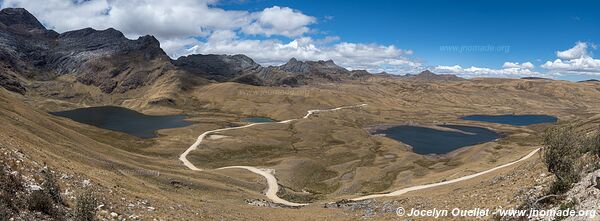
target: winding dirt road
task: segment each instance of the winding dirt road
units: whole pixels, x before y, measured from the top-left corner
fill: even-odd
[[[226,167],[218,168],[215,170],[230,169],[244,169],[262,176],[267,180],[268,188],[266,194],[267,198],[268,198],[274,202],[289,206],[303,206],[308,204],[302,204],[290,202],[280,198],[277,195],[279,188],[277,181],[273,174],[267,170],[249,166],[230,166]],[[211,134],[217,132],[221,132],[229,130],[241,129],[263,124],[275,123],[279,123],[283,124],[298,120],[298,119],[290,119],[278,122],[270,122],[254,123],[242,126],[236,127],[223,128],[214,130],[207,131],[203,133],[197,138],[196,142],[189,147],[185,152],[180,155],[179,160],[182,161],[185,166],[192,170],[197,171],[203,171],[206,169],[198,168],[188,160],[187,157],[191,151],[196,150],[206,137]],[[355,108],[366,106],[366,104],[360,104],[360,105],[340,107],[332,109],[320,110],[309,110],[305,116],[300,119],[305,119],[316,113],[323,112],[335,111],[344,109]]]
[[[437,183],[419,185],[398,190],[389,193],[381,194],[376,194],[368,195],[352,199],[350,200],[356,201],[375,198],[383,197],[387,197],[398,196],[406,193],[412,191],[425,189],[454,183],[467,180],[489,173],[499,169],[507,167],[525,160],[529,158],[541,149],[539,147],[531,152],[527,155],[518,160],[502,165],[480,172],[462,177],[458,178]]]
[[[441,186],[471,179],[520,162],[526,160],[535,154],[541,148],[537,148],[518,160],[477,173],[458,178],[437,183],[419,185],[398,190],[388,193],[368,195],[352,199],[351,200],[356,201],[375,198],[399,196],[408,192]],[[264,177],[267,181],[268,187],[265,195],[273,202],[289,206],[304,206],[309,204],[296,203],[290,202],[280,198],[277,195],[279,188],[277,181],[271,170],[258,168],[249,166],[228,166],[226,167],[218,168],[214,170],[233,169],[244,169]],[[224,128],[208,131],[205,132],[198,137],[195,143],[190,146],[185,152],[181,154],[179,158],[185,166],[194,171],[203,171],[206,169],[199,168],[187,160],[187,155],[192,151],[197,149],[198,147],[207,136],[213,133],[245,128],[263,124],[276,123],[289,123],[298,119],[291,119],[278,122],[272,122],[254,123],[237,127]],[[305,116],[300,119],[305,119],[316,113],[334,111],[345,109],[367,106],[365,103],[360,105],[340,107],[332,109],[320,110],[309,110]]]

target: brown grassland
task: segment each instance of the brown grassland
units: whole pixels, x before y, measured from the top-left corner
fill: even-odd
[[[501,79],[476,79],[446,82],[417,82],[375,77],[359,82],[291,87],[261,87],[230,83],[210,83],[180,91],[182,82],[164,82],[121,94],[104,95],[96,88],[76,83],[70,76],[63,76],[49,85],[38,87],[24,96],[0,90],[0,143],[10,148],[17,149],[39,162],[45,162],[60,171],[67,171],[87,177],[97,184],[110,205],[124,213],[136,213],[168,220],[224,219],[229,220],[353,220],[361,214],[323,207],[324,203],[421,184],[437,182],[467,175],[516,160],[541,145],[540,134],[548,125],[522,127],[461,120],[460,116],[472,114],[545,114],[557,116],[560,122],[585,119],[594,120],[600,112],[600,84],[545,80]],[[519,191],[536,185],[545,169],[536,155],[523,163],[466,181],[383,200],[398,200],[405,208],[508,207],[519,204]],[[374,125],[407,123],[431,126],[443,123],[473,125],[487,127],[506,135],[499,140],[460,149],[442,156],[425,156],[416,154],[406,145],[386,137],[370,135],[366,128]],[[156,138],[142,139],[125,134],[101,129],[51,115],[46,112],[98,105],[119,105],[145,113],[158,115],[184,113],[193,124],[187,127],[161,130]],[[309,206],[297,209],[256,207],[245,203],[244,199],[253,198],[266,199],[262,192],[267,185],[262,177],[240,170],[193,172],[183,166],[178,157],[205,131],[241,124],[240,118],[258,116],[282,120],[302,117],[310,109],[324,109],[367,103],[365,107],[316,114],[312,117],[287,124],[270,124],[219,133],[220,137],[207,140],[187,158],[200,168],[214,168],[233,165],[245,165],[274,169],[279,183],[283,188],[279,195],[292,202],[311,202]],[[146,198],[157,208],[152,212],[127,210],[127,200]],[[158,98],[175,99],[175,105],[150,105],[149,101]],[[122,172],[141,169],[160,172],[159,176]],[[375,219],[386,219],[396,217],[392,212]]]

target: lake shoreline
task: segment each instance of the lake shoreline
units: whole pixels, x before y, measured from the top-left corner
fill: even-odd
[[[483,143],[494,142],[507,136],[505,133],[496,130],[492,128],[476,125],[448,123],[438,124],[425,124],[409,122],[407,123],[371,125],[363,128],[372,136],[383,136],[391,139],[397,142],[407,145],[412,152],[420,155],[432,157],[444,157],[451,156],[466,149]],[[389,133],[397,133],[400,131],[388,131],[395,128],[398,130],[405,130],[400,134],[392,135]],[[448,152],[440,152],[440,149],[448,149]],[[439,140],[443,144],[432,144]],[[422,129],[427,129],[432,130],[425,133]],[[449,132],[454,134],[442,134],[445,132]],[[420,131],[416,135],[414,130]],[[461,142],[466,142],[464,147]],[[418,151],[414,148],[420,148]]]

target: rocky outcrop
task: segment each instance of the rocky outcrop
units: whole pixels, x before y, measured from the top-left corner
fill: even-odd
[[[585,212],[586,211],[592,211],[596,212],[600,203],[600,190],[598,187],[598,177],[600,177],[600,170],[597,170],[584,176],[581,181],[573,185],[573,186],[568,192],[564,194],[567,198],[563,200],[563,204],[554,207],[549,209],[556,211],[559,210],[564,210],[563,205],[569,204],[573,204],[572,210]],[[590,212],[589,214],[581,216],[577,216],[567,217],[563,220],[600,220],[600,216],[598,216],[595,212],[593,217]],[[554,216],[548,216],[538,220],[556,220]]]
[[[15,92],[22,94],[25,94],[26,90],[25,88],[18,79],[14,76],[4,73],[0,73],[0,87],[2,87],[10,91]]]

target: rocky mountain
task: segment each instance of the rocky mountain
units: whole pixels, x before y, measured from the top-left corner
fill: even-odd
[[[244,55],[204,55],[198,54],[181,57],[172,61],[161,48],[157,39],[152,36],[144,36],[134,40],[126,38],[123,33],[115,29],[97,30],[88,28],[60,33],[45,28],[28,10],[17,8],[5,8],[0,11],[0,84],[7,89],[24,94],[27,90],[25,82],[29,80],[42,81],[51,80],[63,75],[74,75],[77,82],[98,87],[104,93],[122,93],[154,83],[165,74],[175,75],[181,78],[181,74],[221,82],[233,81],[246,84],[278,86],[283,85],[293,86],[347,81],[360,79],[372,75],[365,71],[359,70],[350,71],[335,64],[332,60],[324,61],[300,61],[294,58],[280,66],[263,67]]]
[[[158,40],[151,36],[144,36],[134,40],[127,39],[121,32],[111,28],[104,30],[96,30],[89,28],[67,32],[59,34],[52,30],[48,30],[32,15],[24,9],[14,8],[8,8],[0,10],[0,61],[5,69],[5,73],[11,71],[19,74],[23,77],[39,80],[48,80],[64,74],[75,74],[79,82],[89,85],[98,86],[104,93],[122,92],[151,83],[167,70],[172,68],[169,57],[161,50]],[[4,74],[3,79],[10,79],[10,84],[14,85],[15,78]]]

